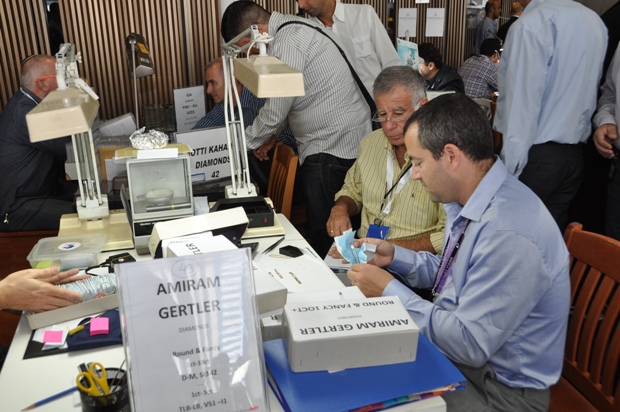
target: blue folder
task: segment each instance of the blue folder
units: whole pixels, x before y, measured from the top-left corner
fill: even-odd
[[[443,386],[465,381],[464,375],[429,341],[420,333],[416,361],[398,364],[352,369],[331,373],[325,371],[295,373],[290,368],[284,346],[281,339],[264,342],[265,362],[277,386],[273,388],[284,409],[294,412],[339,411],[347,411],[417,393],[430,391]]]

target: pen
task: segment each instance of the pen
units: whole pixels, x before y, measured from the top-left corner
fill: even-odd
[[[276,242],[270,246],[264,251],[263,250],[262,254],[265,254],[271,251],[277,247],[285,238],[286,237],[282,237]]]
[[[79,387],[75,386],[71,388],[51,396],[42,400],[36,402],[31,405],[26,407],[27,408],[22,409],[22,411],[28,411],[48,403],[65,396],[77,390],[78,388]]]

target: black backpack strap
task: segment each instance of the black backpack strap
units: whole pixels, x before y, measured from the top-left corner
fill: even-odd
[[[347,64],[350,70],[352,75],[356,82],[361,92],[369,107],[371,112],[371,117],[376,111],[376,105],[373,98],[372,98],[356,72],[346,56],[345,52],[341,48],[332,37],[331,37],[326,33],[319,27],[310,24],[305,22],[297,21],[289,21],[282,24],[278,29],[276,33],[281,29],[286,26],[293,24],[299,24],[307,26],[317,31],[331,40],[336,47]]]

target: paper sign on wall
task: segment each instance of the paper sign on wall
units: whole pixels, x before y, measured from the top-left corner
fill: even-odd
[[[417,8],[400,8],[398,12],[398,37],[406,37],[406,31],[409,31],[409,37],[416,37],[417,21]]]
[[[441,8],[428,8],[427,11],[426,30],[425,37],[443,37],[445,16],[445,9]]]
[[[193,149],[190,156],[192,183],[199,183],[223,178],[230,177],[229,153],[227,144],[226,127],[217,127],[213,128],[199,129],[181,133],[176,133],[176,139],[178,143],[184,143]]]
[[[205,96],[204,85],[174,90],[174,95],[177,132],[182,132],[190,130],[205,114]]]

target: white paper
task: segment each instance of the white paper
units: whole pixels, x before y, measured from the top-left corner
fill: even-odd
[[[217,127],[215,128],[199,129],[176,134],[176,139],[178,143],[184,143],[189,145],[193,149],[190,153],[190,160],[192,183],[197,183],[206,182],[223,178],[230,177],[230,173],[229,154],[227,144],[226,127]]]
[[[429,0],[416,0],[415,3],[418,4],[425,4],[425,3],[427,4],[431,1]]]
[[[414,38],[416,37],[417,23],[417,8],[400,8],[398,12],[398,37],[405,37],[407,29],[409,32],[409,36]]]
[[[397,39],[397,51],[403,65],[409,66],[416,71],[420,70],[419,69],[419,60],[418,47],[416,43],[415,43],[400,39]]]
[[[123,331],[135,407],[134,412],[157,411],[179,411],[200,410],[214,412],[254,410],[267,411],[262,376],[262,358],[253,301],[249,254],[244,249],[191,256],[130,263],[119,266],[118,273],[121,285],[121,315],[124,320]]]
[[[427,8],[426,30],[425,35],[427,37],[443,37],[444,25],[445,9],[441,8]]]
[[[206,111],[205,104],[205,94],[204,85],[174,90],[175,111],[176,119],[176,128],[178,132],[181,132],[191,130],[202,117],[205,116]]]

